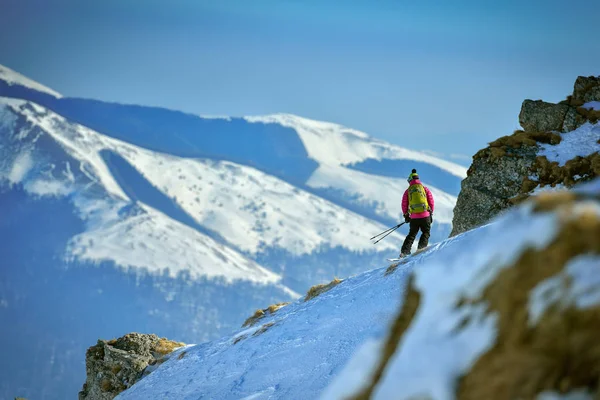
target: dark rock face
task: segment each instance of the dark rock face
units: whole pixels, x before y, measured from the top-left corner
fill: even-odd
[[[522,105],[521,111],[519,117],[520,124],[526,132],[530,131],[543,132],[555,131],[566,132],[572,131],[585,123],[590,118],[578,108],[587,102],[596,101],[600,101],[600,77],[585,77],[579,76],[574,85],[573,94],[563,101],[558,104],[549,103],[539,100],[525,100]]]
[[[525,131],[535,131],[539,132],[556,131],[561,131],[564,123],[565,117],[570,108],[570,106],[566,104],[557,104],[549,103],[539,100],[535,101],[531,100],[525,100],[522,105],[521,111],[519,115],[519,122]]]
[[[583,77],[581,76],[577,78],[574,87],[573,98],[583,101],[583,102],[598,101],[600,100],[600,77]]]
[[[468,171],[468,176],[462,183],[462,188],[454,210],[453,228],[451,236],[458,234],[483,224],[511,205],[508,200],[519,194],[522,185],[523,177],[527,177],[536,157],[536,147],[523,146],[520,150],[512,152],[511,156],[493,157],[491,150],[485,150],[480,158],[474,159],[473,163]]]
[[[519,116],[519,122],[525,131],[517,131],[511,136],[507,136],[490,143],[489,147],[480,151],[475,155],[467,177],[461,184],[461,189],[454,212],[452,236],[482,225],[501,212],[528,196],[530,191],[539,185],[549,185],[562,184],[569,187],[577,181],[574,177],[582,175],[572,168],[562,169],[560,174],[555,171],[559,165],[544,166],[549,164],[545,158],[537,159],[538,144],[543,143],[555,145],[561,141],[556,132],[571,132],[587,122],[595,123],[598,119],[596,114],[581,107],[585,103],[592,101],[600,101],[600,77],[578,77],[574,85],[573,94],[558,104],[549,103],[539,100],[524,100]],[[591,165],[584,180],[593,179],[596,175],[595,156],[581,161]],[[573,177],[565,176],[565,172],[573,170]],[[529,179],[533,174],[540,179]],[[560,176],[559,180],[553,179]]]
[[[111,400],[121,392],[131,386],[144,376],[144,372],[149,365],[154,365],[161,362],[165,356],[175,349],[184,345],[183,343],[171,341],[153,334],[130,333],[118,339],[108,341],[99,339],[97,344],[89,348],[86,354],[86,368],[87,378],[79,395],[79,400]]]

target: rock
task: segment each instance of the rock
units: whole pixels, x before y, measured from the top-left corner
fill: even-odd
[[[585,157],[576,157],[560,167],[556,162],[550,163],[544,158],[537,157],[538,145],[543,144],[558,145],[563,137],[558,132],[568,133],[575,130],[587,122],[596,123],[600,118],[600,113],[581,107],[587,101],[600,101],[600,77],[578,77],[575,83],[573,94],[558,104],[529,100],[524,100],[519,116],[519,121],[525,131],[517,131],[512,135],[502,137],[490,143],[487,148],[479,151],[473,158],[473,162],[467,173],[467,177],[461,184],[461,188],[454,211],[452,236],[482,225],[502,211],[527,198],[535,188],[547,186],[554,187],[558,185],[569,188],[580,182],[590,180],[598,176],[600,169],[597,154],[591,154]]]
[[[557,104],[549,103],[539,100],[535,101],[531,100],[525,100],[522,104],[521,110],[519,116],[519,122],[525,131],[534,132],[562,131],[563,123],[570,108],[568,104]]]
[[[461,182],[461,190],[454,211],[452,236],[482,225],[502,211],[512,206],[510,199],[519,194],[523,181],[523,177],[527,177],[536,159],[536,146],[523,146],[519,149],[512,151],[502,156],[494,156],[493,150],[498,148],[486,149],[478,153],[469,169],[467,178]]]
[[[108,340],[98,340],[97,344],[89,348],[86,353],[86,368],[87,378],[79,395],[79,400],[110,400],[142,378],[145,370],[150,365],[154,365],[164,360],[164,356],[170,353],[175,349],[184,345],[184,343],[171,341],[153,334],[130,333],[118,339]]]
[[[565,116],[562,128],[562,132],[569,132],[575,130],[586,122],[586,118],[581,115],[581,114],[577,112],[577,107],[569,107],[569,108]]]
[[[592,77],[594,76],[587,77],[579,76],[576,80],[574,85],[573,98],[580,101],[585,102],[596,101],[600,101],[600,77]]]

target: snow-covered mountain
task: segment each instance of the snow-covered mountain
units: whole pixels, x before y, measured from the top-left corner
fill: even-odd
[[[600,323],[600,180],[576,193],[545,193],[488,224],[437,244],[393,269],[379,268],[350,277],[316,298],[299,300],[263,317],[253,326],[241,329],[213,342],[182,348],[156,370],[116,398],[126,400],[155,398],[176,399],[212,398],[217,399],[445,399],[464,398],[497,399],[597,399],[597,329]]]
[[[12,362],[0,367],[0,397],[21,396],[50,399],[72,397],[83,379],[83,348],[97,337],[114,337],[130,331],[146,331],[195,343],[217,338],[233,329],[254,309],[265,304],[292,300],[312,285],[377,267],[383,258],[397,254],[403,235],[392,235],[374,247],[367,238],[398,222],[406,172],[416,167],[436,197],[436,219],[432,240],[439,240],[449,234],[453,207],[465,169],[449,162],[373,139],[364,134],[341,126],[288,115],[239,118],[205,118],[169,110],[67,98],[0,65],[0,202],[4,214],[0,222],[0,234],[3,257],[0,284],[0,323],[11,328],[0,332],[0,338],[14,345],[5,357]]]
[[[19,87],[28,89],[42,93],[52,96],[56,98],[60,98],[63,96],[55,91],[41,84],[30,79],[7,67],[0,65],[0,79],[5,85],[12,86],[16,86],[17,90]]]

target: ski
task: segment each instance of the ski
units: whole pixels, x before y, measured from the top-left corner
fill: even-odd
[[[426,247],[421,249],[420,249],[411,254],[408,255],[404,257],[398,258],[387,258],[388,261],[393,262],[399,262],[404,261],[411,257],[422,253],[429,249],[429,246]]]

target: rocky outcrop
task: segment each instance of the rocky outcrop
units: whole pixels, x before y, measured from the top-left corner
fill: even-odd
[[[469,169],[467,178],[461,183],[461,191],[454,210],[454,214],[452,236],[478,226],[488,221],[503,210],[511,206],[510,199],[518,195],[521,190],[523,177],[528,176],[530,170],[536,159],[536,150],[534,146],[523,146],[510,152],[511,156],[493,157],[493,149],[485,149],[474,158],[473,163]]]
[[[588,102],[600,100],[600,78],[596,77],[583,77],[579,76],[574,85],[573,94],[567,97],[567,99],[557,104],[545,102],[541,100],[525,100],[522,105],[521,111],[519,115],[519,122],[525,131],[550,132],[548,131],[570,132],[588,121],[596,122],[593,114],[590,119],[589,111],[581,106]]]
[[[585,102],[598,101],[600,98],[600,77],[585,77],[581,76],[577,78],[574,87],[573,98]]]
[[[549,103],[539,100],[525,100],[522,105],[520,114],[519,115],[519,122],[525,131],[535,131],[539,132],[554,131],[562,131],[566,115],[572,106],[565,104],[557,104]]]
[[[112,399],[124,390],[128,388],[148,373],[148,366],[153,366],[162,363],[170,353],[177,348],[184,346],[184,343],[171,341],[153,334],[130,333],[120,338],[111,340],[98,340],[97,344],[88,349],[86,355],[86,368],[87,378],[79,395],[79,400],[108,400]]]
[[[550,162],[544,157],[538,155],[540,144],[558,145],[562,139],[561,133],[571,132],[587,122],[596,123],[600,117],[600,112],[581,107],[586,103],[592,101],[600,101],[600,77],[578,77],[574,86],[573,94],[557,105],[539,100],[524,100],[518,119],[523,129],[490,143],[488,147],[478,152],[473,158],[473,162],[467,173],[467,177],[461,184],[461,189],[454,212],[452,236],[484,224],[502,211],[527,198],[535,188],[546,185],[571,187],[578,182],[592,179],[600,174],[600,167],[597,153],[584,157],[577,157],[561,166],[556,162]]]

